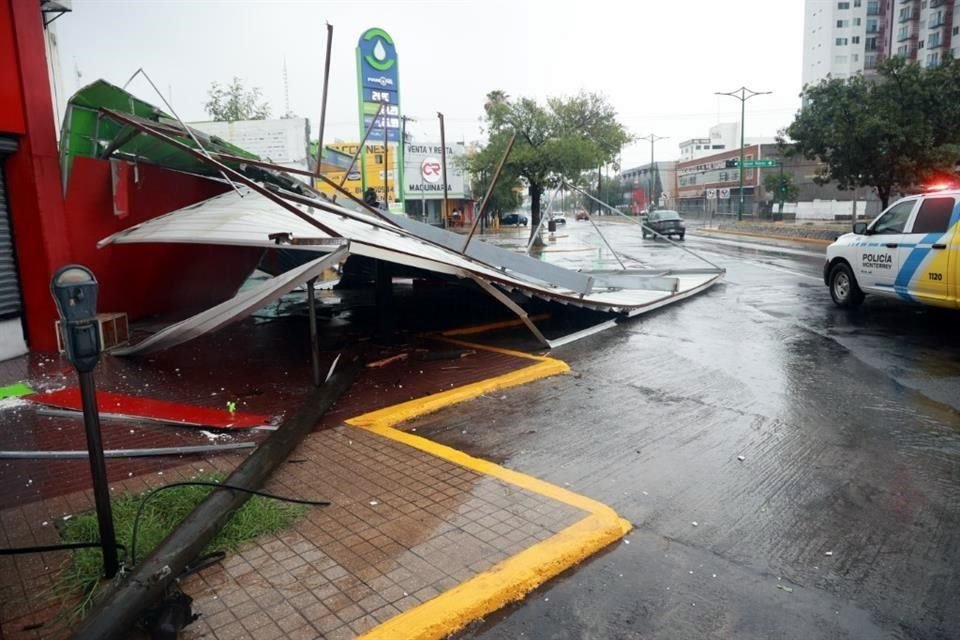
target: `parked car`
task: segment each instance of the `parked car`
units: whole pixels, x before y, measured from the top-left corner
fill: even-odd
[[[648,214],[647,221],[643,230],[643,238],[651,236],[657,237],[650,229],[661,235],[666,237],[677,236],[680,240],[684,240],[685,234],[685,223],[678,212],[670,210],[656,210]]]
[[[561,225],[565,225],[567,221],[564,214],[554,214],[551,218],[556,224]]]
[[[575,215],[575,220],[580,221],[589,219],[589,216],[586,210],[578,210]]]
[[[528,218],[520,214],[514,213],[502,216],[501,224],[507,226],[527,226],[528,222]]]

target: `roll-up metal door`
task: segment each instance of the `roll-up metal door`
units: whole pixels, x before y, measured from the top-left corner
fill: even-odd
[[[21,315],[21,297],[11,229],[3,167],[5,156],[0,148],[0,320],[15,317]]]

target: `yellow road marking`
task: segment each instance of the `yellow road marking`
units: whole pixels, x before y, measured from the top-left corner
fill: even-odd
[[[464,327],[440,332],[444,336],[454,336],[478,334],[499,329],[520,326],[524,323],[518,319],[507,320],[483,324]],[[528,318],[536,322],[542,320],[548,319],[551,314],[539,314]]]
[[[402,639],[431,640],[444,638],[473,621],[523,597],[538,586],[624,536],[633,526],[604,504],[533,477],[469,455],[447,446],[395,428],[397,424],[486,393],[569,371],[569,365],[559,360],[442,337],[448,342],[480,350],[492,351],[535,361],[532,365],[519,370],[351,418],[347,423],[415,448],[440,458],[587,512],[587,516],[576,523],[426,602],[390,619],[361,636],[365,640],[393,640]]]

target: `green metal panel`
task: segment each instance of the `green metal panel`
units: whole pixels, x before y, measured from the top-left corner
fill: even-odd
[[[154,122],[175,124],[173,117],[156,107],[103,80],[99,80],[77,92],[68,103],[61,141],[60,157],[66,187],[74,157],[98,157],[115,141],[128,134],[130,130],[120,123],[102,115],[99,110],[105,108],[137,116]],[[217,171],[202,163],[189,154],[148,136],[136,135],[118,146],[114,152],[116,156],[163,166],[167,168],[212,176],[219,175]],[[259,159],[256,155],[216,137],[209,136],[195,129],[190,129],[205,150],[255,159]],[[173,134],[177,139],[190,147],[198,148],[191,137],[184,133]]]

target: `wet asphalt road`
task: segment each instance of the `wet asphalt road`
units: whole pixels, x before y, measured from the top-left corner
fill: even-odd
[[[689,236],[686,245],[729,270],[724,281],[708,293],[555,351],[576,373],[541,381],[428,416],[414,425],[418,433],[604,501],[636,526],[627,539],[546,585],[522,602],[469,629],[463,636],[470,639],[519,638],[960,638],[960,341],[957,337],[958,314],[871,299],[853,314],[834,308],[821,278],[823,248],[814,245]],[[616,248],[641,262],[692,266],[691,257],[659,241],[641,240],[636,229],[624,224],[600,223]],[[608,266],[611,258],[585,223],[570,223],[548,250],[551,261]]]

